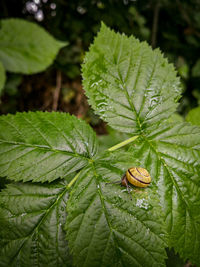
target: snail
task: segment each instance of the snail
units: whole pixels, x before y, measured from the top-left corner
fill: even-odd
[[[151,182],[151,177],[148,171],[145,169],[141,167],[130,167],[123,176],[120,182],[113,182],[116,183],[121,183],[121,185],[127,187],[129,194],[130,192],[130,187],[129,183],[137,187],[142,187],[140,188],[147,187]]]
[[[137,187],[146,187],[150,184],[151,180],[151,177],[148,171],[145,169],[141,167],[131,167],[133,168],[129,168],[126,173],[122,178],[121,183],[123,186],[127,186],[128,184],[128,182]]]

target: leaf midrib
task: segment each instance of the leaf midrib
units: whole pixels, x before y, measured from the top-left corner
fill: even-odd
[[[92,168],[94,173],[95,179],[94,179],[95,181],[97,192],[99,196],[101,202],[102,208],[102,213],[100,214],[104,213],[107,223],[108,226],[110,230],[109,239],[111,234],[112,235],[115,243],[118,247],[118,242],[115,237],[115,233],[113,232],[117,231],[120,234],[122,234],[128,238],[131,238],[120,232],[116,229],[112,227],[109,220],[107,210],[104,201],[103,195],[101,190],[101,186],[98,182],[98,174],[96,173],[94,163],[92,163]],[[150,252],[146,250],[151,256],[153,259],[153,260],[157,261],[156,260]],[[145,227],[147,226],[142,222],[139,220],[141,224]],[[110,202],[106,199],[105,201],[111,204],[113,204],[114,203]],[[141,244],[137,243],[140,246],[145,250],[145,246],[144,248]],[[122,211],[127,213],[129,214],[126,210],[122,209]],[[122,262],[122,257],[120,256],[119,260]],[[138,262],[137,258],[134,258],[134,260]],[[153,232],[151,233],[157,236],[154,232],[150,231]],[[85,263],[87,258],[86,258],[84,263],[83,265],[83,267]],[[135,241],[131,239],[132,242],[137,242]],[[120,207],[115,207],[118,208],[121,210]],[[104,252],[105,254],[105,250],[104,248]],[[103,257],[102,255],[102,259],[103,261]],[[106,246],[107,248],[107,243]],[[139,264],[141,265],[140,262]],[[138,221],[138,218],[137,219]],[[108,240],[107,241],[108,243]]]
[[[145,136],[143,136],[145,140],[153,150],[156,154],[158,158],[163,165],[166,169],[172,182],[175,187],[177,192],[182,200],[185,204],[185,208],[189,215],[191,219],[191,221],[195,229],[195,231],[197,231],[196,228],[196,223],[195,225],[193,217],[190,211],[189,205],[187,201],[184,197],[180,189],[179,188],[177,183],[170,171],[170,167],[168,165],[154,146]]]
[[[136,119],[135,121],[133,118],[133,122],[134,120],[137,124],[140,131],[141,130],[141,126],[139,118],[134,105],[133,104],[130,98],[125,84],[124,84],[120,71],[119,73],[119,68],[117,67],[118,78],[114,76],[109,72],[109,75],[113,76],[113,77],[119,81],[125,93],[125,95],[127,99],[130,106],[131,107],[127,107],[133,112],[134,112]],[[121,41],[120,46],[120,50],[121,52],[122,41],[120,40]],[[104,56],[105,62],[106,60],[109,64],[109,62]],[[126,80],[127,76],[125,79]],[[138,80],[138,77],[137,78]]]
[[[98,174],[96,172],[94,163],[91,163],[95,178],[95,181],[97,192],[99,196],[101,203],[102,209],[102,213],[104,213],[107,224],[110,230],[110,235],[108,236],[112,235],[114,240],[113,240],[116,245],[117,243],[113,230],[109,220],[108,217],[107,209],[106,209],[104,201],[102,196],[101,185],[97,182],[98,180]],[[83,265],[84,267],[87,258],[86,258],[84,263]],[[119,259],[121,262],[121,255]],[[103,261],[103,256],[102,259]],[[113,232],[113,236],[112,234]],[[105,250],[104,251],[105,253]],[[87,255],[88,257],[88,254]]]
[[[85,156],[81,154],[75,153],[68,151],[60,149],[57,149],[43,145],[32,144],[21,142],[11,141],[7,141],[0,139],[0,146],[3,143],[13,145],[15,145],[27,147],[31,147],[47,151],[51,151],[53,152],[67,154],[65,155],[70,155],[74,157],[80,157],[86,159],[92,159],[89,157],[85,157]],[[10,151],[13,149],[9,150]]]
[[[11,264],[13,260],[17,257],[18,257],[18,256],[25,244],[31,236],[33,236],[35,232],[39,229],[40,226],[52,210],[54,207],[55,206],[60,202],[58,201],[61,201],[65,194],[68,190],[68,188],[66,185],[63,189],[63,190],[60,194],[56,195],[58,196],[53,203],[46,211],[44,215],[41,219],[36,225],[33,229],[30,234],[24,237],[20,238],[21,239],[25,238],[24,239],[24,241],[14,256],[14,257],[11,258],[9,262]],[[14,240],[16,240],[15,238]],[[12,239],[11,241],[13,241]],[[39,264],[38,265],[39,267]]]

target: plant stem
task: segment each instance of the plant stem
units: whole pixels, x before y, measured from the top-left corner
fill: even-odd
[[[159,21],[158,23],[160,8],[160,1],[157,1],[157,2],[154,9],[154,15],[153,22],[152,31],[152,35],[151,44],[154,49],[156,47],[157,35],[158,27]]]
[[[140,136],[134,136],[130,138],[120,143],[119,143],[116,145],[108,149],[108,151],[112,151],[117,150],[117,149],[122,147],[132,142],[138,138]],[[77,174],[70,182],[67,186],[67,188],[73,187],[71,186],[75,183],[79,176],[81,172],[80,170],[78,174],[77,172]]]
[[[81,171],[79,171],[79,172],[70,182],[67,186],[67,188],[69,188],[75,183],[79,176]]]
[[[56,111],[58,106],[59,97],[62,84],[62,78],[61,71],[58,70],[57,73],[56,81],[56,85],[54,93],[53,98],[52,110]]]
[[[119,143],[116,145],[108,149],[108,151],[112,151],[117,150],[117,149],[122,147],[132,142],[138,138],[140,136],[134,136],[130,138],[120,143]]]

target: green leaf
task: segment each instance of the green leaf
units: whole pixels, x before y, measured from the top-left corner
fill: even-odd
[[[192,69],[192,76],[195,77],[200,77],[200,59],[198,59]]]
[[[0,63],[0,96],[2,91],[2,90],[4,87],[5,82],[6,78],[5,70],[1,62]]]
[[[179,114],[178,113],[174,113],[173,115],[172,113],[172,117],[171,115],[167,121],[169,123],[173,123],[177,122],[181,123],[179,122],[184,122],[184,118]]]
[[[187,121],[194,125],[199,125],[200,127],[200,106],[198,107],[193,109],[189,111],[189,112],[186,117],[186,121]]]
[[[0,260],[0,266],[11,266],[15,267],[36,266],[47,266],[51,267],[58,266],[71,266],[71,261],[63,228],[66,218],[66,214],[65,209],[68,196],[66,185],[64,183],[44,184],[43,185],[26,183],[25,184],[19,183],[7,185],[7,189],[4,189],[0,194]]]
[[[188,79],[189,77],[189,66],[186,61],[185,58],[184,58],[180,56],[179,56],[177,60],[176,67],[179,74],[183,79]]]
[[[98,267],[103,266],[165,266],[164,259],[166,258],[165,247],[165,242],[166,234],[162,217],[162,212],[155,188],[152,186],[145,190],[141,189],[134,190],[131,200],[126,188],[122,188],[119,184],[107,184],[104,182],[110,182],[119,181],[123,173],[124,162],[120,162],[118,157],[118,166],[111,164],[107,157],[107,160],[103,159],[95,164],[85,168],[82,172],[70,195],[67,207],[68,214],[66,223],[67,239],[69,242],[69,248],[73,255],[76,266]]]
[[[6,70],[13,72],[28,74],[33,74],[45,70],[48,66],[52,64],[60,48],[64,47],[67,43],[59,41],[55,39],[41,27],[34,23],[30,22],[20,19],[5,19],[1,20],[0,37],[0,58]]]
[[[38,182],[52,181],[60,177],[61,178],[68,174],[80,169],[89,163],[90,158],[94,157],[97,152],[97,143],[96,136],[92,129],[83,121],[64,113],[32,112],[27,113],[18,113],[15,115],[0,116],[0,176],[7,176],[11,179],[17,181],[21,180],[26,181],[32,180]]]
[[[177,105],[177,101],[180,97],[181,91],[180,84],[173,66],[166,60],[158,49],[153,51],[146,42],[140,42],[132,36],[128,37],[112,31],[103,24],[99,33],[89,51],[86,55],[82,70],[83,70],[83,84],[90,103],[94,110],[114,128],[120,131],[129,133],[136,134],[149,127],[152,127],[152,124],[159,123],[170,116],[176,109]]]
[[[170,238],[170,246],[175,248],[175,251],[178,252],[183,259],[188,259],[194,264],[200,265],[199,250],[200,252],[200,177],[200,127],[193,127],[185,123],[176,124],[175,126],[167,125],[161,127],[147,137],[143,136],[135,141],[135,146],[131,148],[132,156],[138,159],[141,165],[150,172],[153,182],[157,184],[158,188],[158,192],[165,215],[165,221]]]
[[[7,95],[12,96],[16,96],[18,92],[18,88],[20,84],[21,84],[23,79],[21,78],[24,77],[20,74],[16,74],[12,73],[12,75],[10,72],[8,79],[7,77],[6,83],[4,87],[4,93],[5,91]]]

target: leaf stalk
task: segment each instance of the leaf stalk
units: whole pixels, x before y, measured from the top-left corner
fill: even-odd
[[[67,186],[67,188],[69,188],[75,183],[79,176],[81,172],[80,170],[78,174],[77,172],[77,174],[70,182]]]
[[[122,142],[117,144],[118,145],[115,145],[108,149],[108,151],[113,151],[118,149],[136,140],[139,136],[134,136],[130,138],[125,140],[125,141]]]
[[[118,149],[132,142],[138,138],[140,136],[134,136],[130,138],[125,140],[125,141],[119,143],[112,147],[107,150],[109,151],[113,151]],[[73,187],[71,186],[75,183],[79,176],[81,172],[81,170],[70,182],[67,186],[67,188]],[[92,160],[91,163],[93,162]]]

